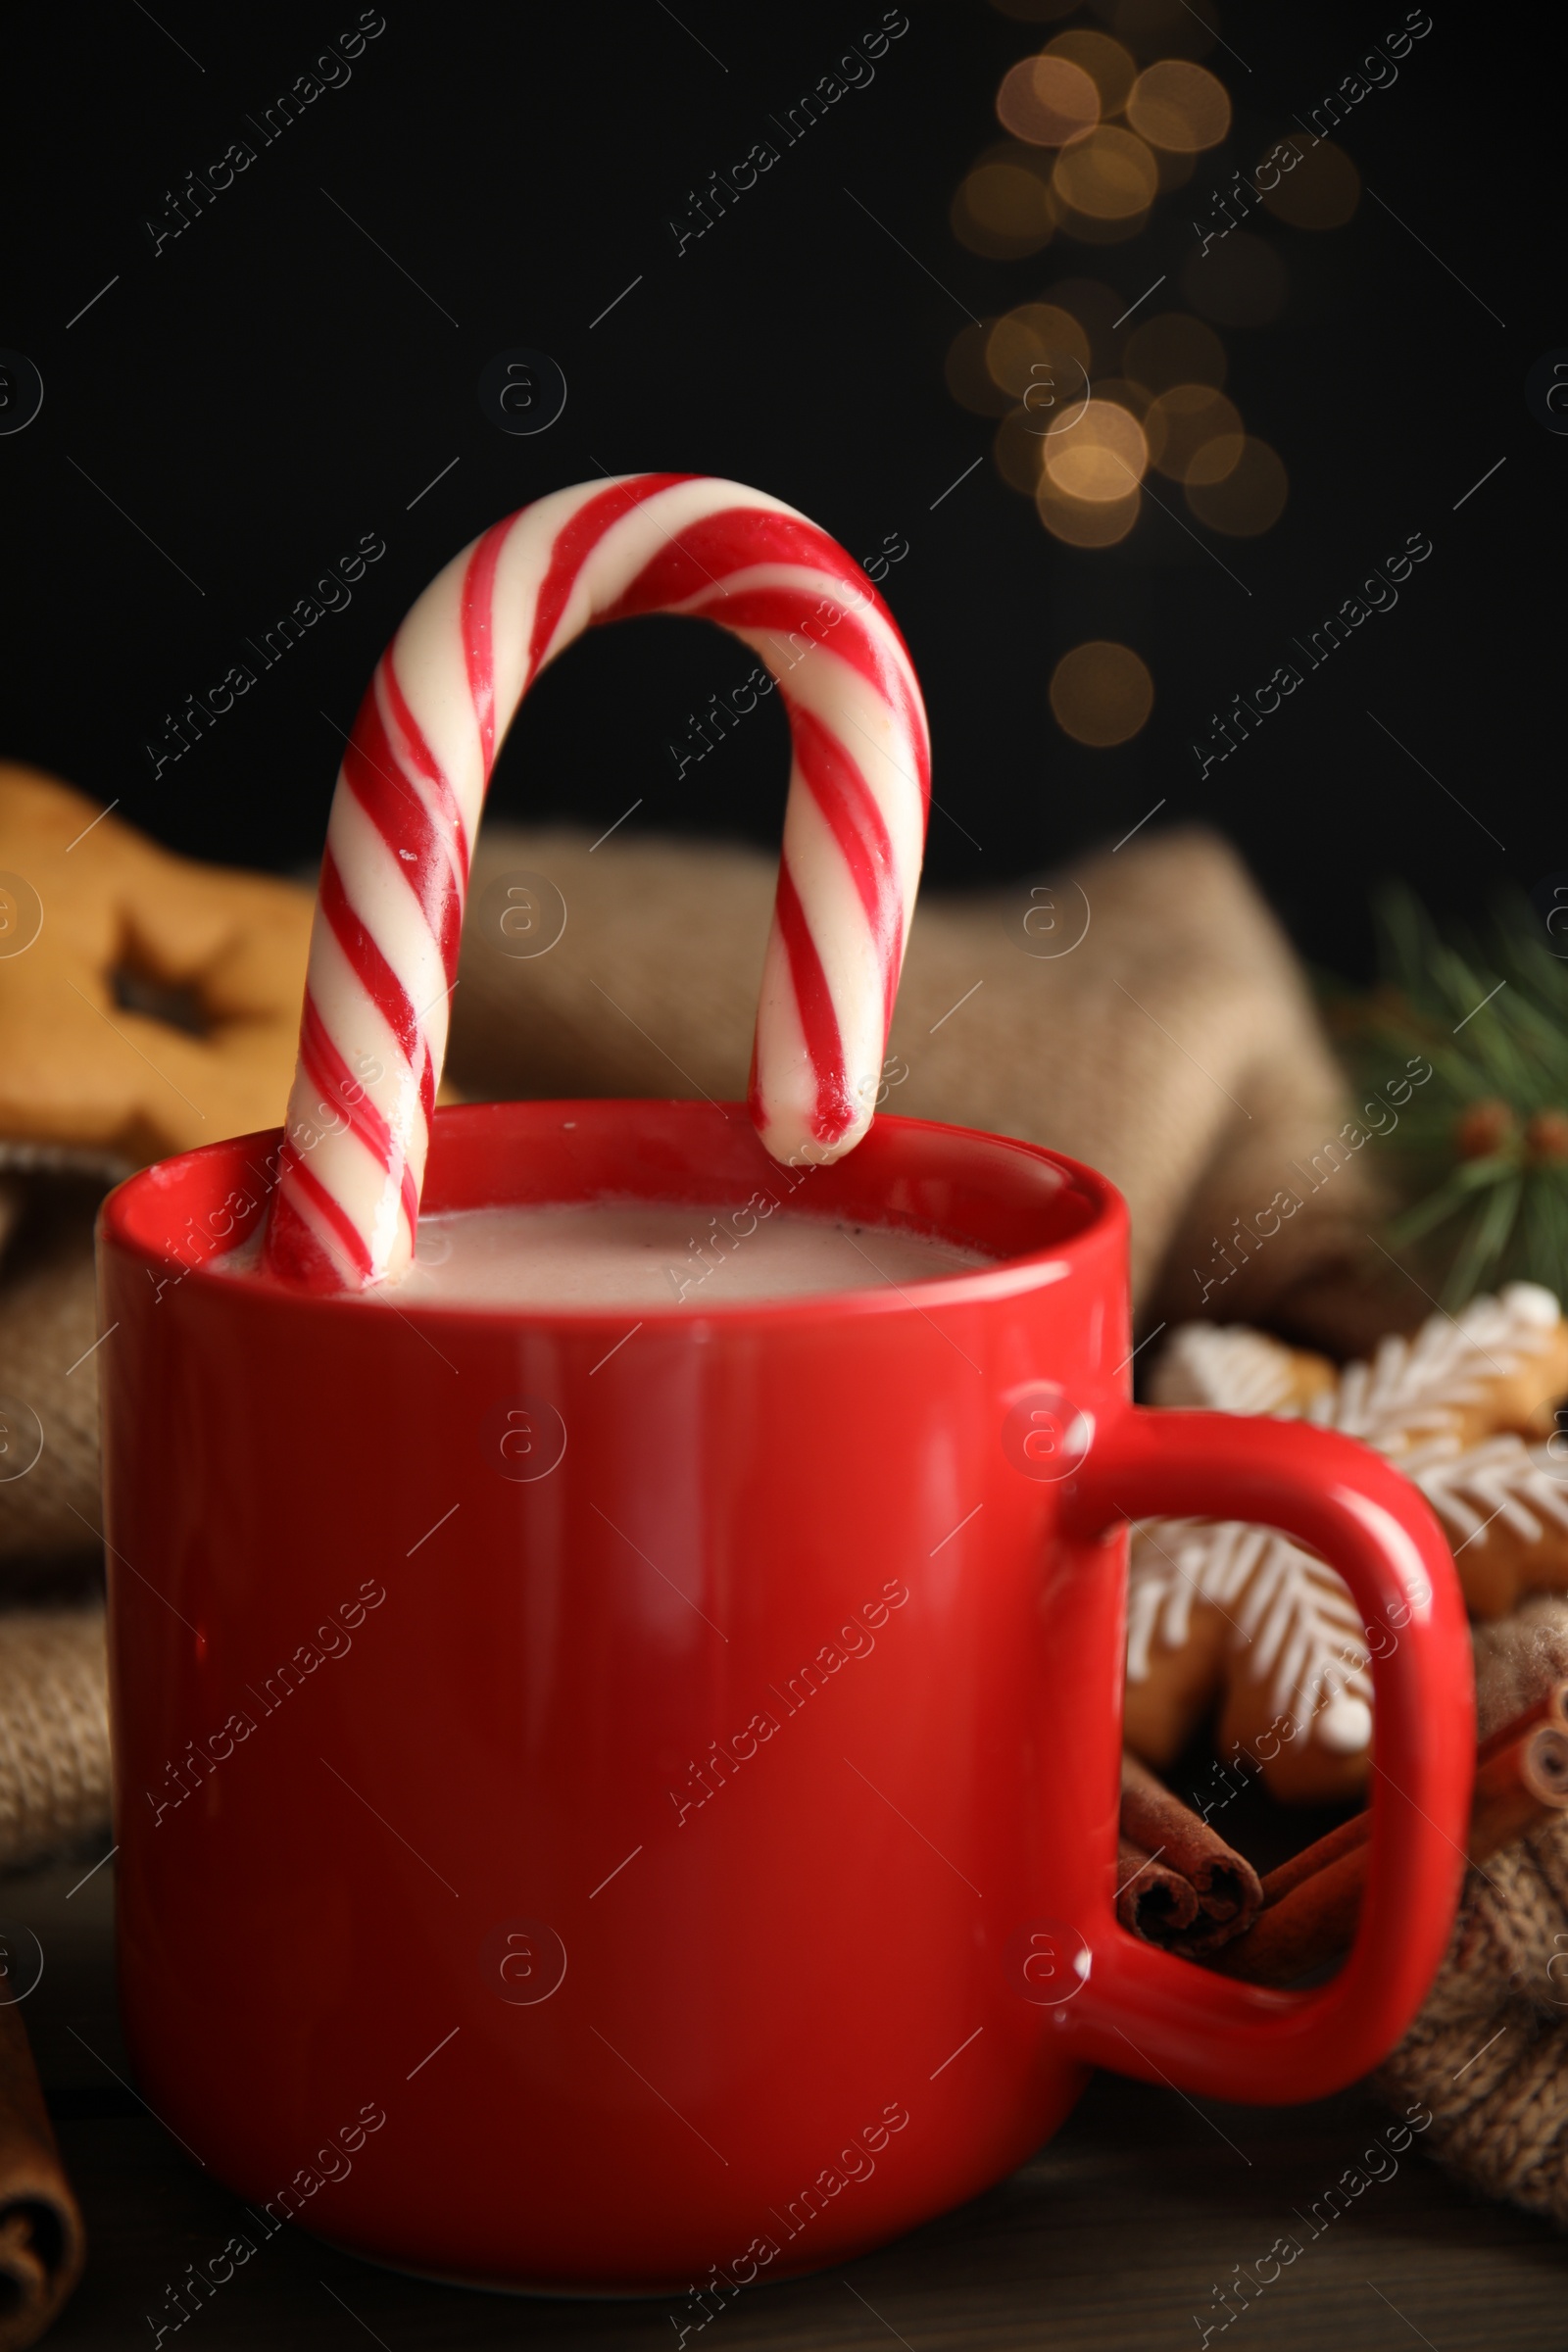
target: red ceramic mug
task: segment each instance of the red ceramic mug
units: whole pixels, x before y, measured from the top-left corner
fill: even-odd
[[[1377,1455],[1304,1425],[1132,1407],[1124,1204],[1100,1175],[1026,1144],[888,1116],[837,1166],[786,1173],[765,1156],[741,1106],[591,1101],[438,1111],[424,1198],[433,1211],[520,1200],[774,1200],[946,1235],[1005,1261],[933,1286],[626,1314],[478,1311],[296,1295],[204,1266],[264,1213],[275,1137],[226,1141],[146,1170],[110,1197],[100,1230],[122,2001],[137,2075],[159,2116],[272,2228],[286,2215],[354,2251],[426,2274],[539,2290],[680,2293],[835,2264],[973,2195],[1019,2164],[1059,2125],[1096,2063],[1229,2100],[1289,2101],[1328,2092],[1378,2061],[1409,2021],[1441,1958],[1456,1896],[1473,1749],[1468,1642],[1452,1562],[1423,1499]],[[1157,1512],[1267,1520],[1324,1552],[1379,1636],[1371,1870],[1357,1944],[1339,1977],[1306,1993],[1251,1988],[1131,1940],[1114,1920],[1126,1516]]]

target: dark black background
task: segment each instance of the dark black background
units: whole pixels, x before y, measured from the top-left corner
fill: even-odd
[[[1123,547],[1093,555],[1061,548],[993,469],[990,424],[954,404],[942,364],[962,324],[1089,274],[1133,298],[1164,270],[1170,301],[1210,186],[1254,162],[1405,10],[1231,6],[1208,58],[1236,104],[1234,132],[1133,241],[995,264],[963,250],[948,225],[955,185],[998,129],[991,107],[1001,73],[1054,32],[972,6],[910,0],[908,32],[710,233],[678,255],[668,222],[713,167],[725,172],[882,8],[729,9],[710,1],[490,10],[386,0],[386,26],[351,71],[156,259],[144,225],[189,168],[204,169],[359,11],[115,4],[12,18],[3,102],[8,192],[0,341],[32,357],[47,387],[38,420],[0,445],[5,538],[3,754],[51,768],[190,853],[284,869],[318,852],[344,729],[381,646],[426,578],[498,514],[600,469],[691,468],[751,481],[805,509],[862,558],[896,531],[910,551],[886,583],[932,710],[938,803],[927,873],[938,887],[999,882],[1123,832],[1163,798],[1157,824],[1200,815],[1234,835],[1308,954],[1352,972],[1368,962],[1368,889],[1403,872],[1442,909],[1474,909],[1499,877],[1525,886],[1568,861],[1553,792],[1556,563],[1568,451],[1525,407],[1530,364],[1568,339],[1560,294],[1560,63],[1546,14],[1447,11],[1340,133],[1374,199],[1342,230],[1316,235],[1255,218],[1286,260],[1291,296],[1276,325],[1227,333],[1233,397],[1289,468],[1291,503],[1260,541],[1190,535],[1150,505]],[[656,620],[581,642],[542,681],[516,724],[493,795],[509,813],[649,825],[776,838],[787,761],[773,707],[679,783],[668,748],[706,693],[739,681],[751,658],[704,625]],[[1373,618],[1249,745],[1201,781],[1190,747],[1215,707],[1254,683],[1414,530],[1435,543],[1393,613]],[[344,612],[328,615],[183,760],[155,778],[145,743],[368,530],[388,544]],[[1082,751],[1053,721],[1046,689],[1060,653],[1097,634],[1136,646],[1155,678],[1154,717],[1123,750]],[[477,406],[484,362],[514,344],[552,353],[570,386],[560,422],[533,439],[503,436]]]

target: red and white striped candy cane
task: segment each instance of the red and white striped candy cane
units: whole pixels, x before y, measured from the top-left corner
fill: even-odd
[[[443,1064],[471,850],[495,758],[519,702],[541,668],[591,624],[645,612],[710,617],[750,645],[776,681],[792,727],[793,755],[780,870],[754,1048],[750,1109],[764,1145],[776,1158],[835,1159],[861,1139],[872,1117],[923,848],[930,752],[921,697],[906,646],[879,596],[834,540],[781,502],[734,483],[695,476],[645,474],[562,490],[493,526],[443,569],[415,604],[374,671],[336,782],[311,948],[299,1056],[264,1255],[270,1270],[316,1289],[361,1289],[403,1271],[413,1253],[433,1103]]]

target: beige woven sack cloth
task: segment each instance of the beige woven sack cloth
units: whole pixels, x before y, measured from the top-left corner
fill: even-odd
[[[1028,1139],[1089,1161],[1116,1181],[1130,1204],[1134,1297],[1145,1323],[1208,1314],[1298,1330],[1348,1350],[1422,1311],[1376,1289],[1364,1237],[1378,1192],[1365,1154],[1340,1141],[1349,1106],[1290,946],[1235,855],[1211,833],[1185,828],[1088,858],[1054,883],[921,901],[911,930],[886,1069],[885,1109]],[[654,838],[592,847],[584,835],[493,827],[479,840],[447,1066],[460,1087],[478,1095],[744,1095],[775,876],[774,859],[734,848]],[[1278,1231],[1220,1256],[1238,1222],[1262,1218]],[[505,936],[508,882],[524,894],[521,937]],[[559,893],[565,928],[544,954],[516,955],[520,946],[550,937],[561,908],[537,883]],[[1300,1197],[1300,1209],[1264,1216],[1282,1191]]]
[[[0,1142],[0,1864],[30,1862],[102,1835],[108,1819],[109,1766],[103,1614],[97,1594],[101,1552],[96,1370],[90,1351],[97,1336],[90,1223],[105,1185],[124,1169],[103,1155]]]
[[[1568,2229],[1568,1819],[1558,1816],[1469,1870],[1448,1954],[1418,2021],[1377,2078],[1380,2089],[1402,2111],[1411,2099],[1426,2101],[1434,2120],[1426,2145],[1488,2195],[1514,2203]],[[1487,1738],[1568,1675],[1568,1601],[1543,1593],[1528,1599],[1512,1617],[1475,1632],[1479,1731]]]
[[[1235,856],[1210,834],[1159,834],[1089,859],[1055,883],[923,903],[912,929],[886,1076],[886,1109],[1024,1137],[1091,1161],[1118,1182],[1131,1204],[1134,1286],[1144,1326],[1203,1311],[1222,1314],[1353,1347],[1408,1310],[1377,1299],[1354,1265],[1374,1195],[1366,1159],[1325,1153],[1348,1114],[1343,1088],[1288,945]],[[492,826],[480,840],[472,882],[448,1069],[469,1096],[744,1095],[775,860],[734,847]],[[101,1132],[79,1152],[62,1143],[45,1148],[24,1135],[0,1144],[0,1412],[16,1421],[0,1473],[0,1863],[31,1859],[104,1831],[110,1794],[101,1606],[75,1596],[100,1554],[91,1214],[113,1161]],[[1250,1225],[1287,1189],[1302,1203],[1226,1276],[1219,1250],[1239,1218]],[[43,1453],[24,1476],[7,1475],[24,1452],[28,1411],[44,1434]],[[255,1125],[279,1120],[284,1103],[257,1100]]]

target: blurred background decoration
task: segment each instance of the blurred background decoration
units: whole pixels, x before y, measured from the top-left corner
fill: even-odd
[[[1432,1067],[1386,1140],[1407,1203],[1387,1229],[1386,1240],[1419,1269],[1449,1312],[1510,1280],[1533,1280],[1568,1299],[1568,890],[1542,909],[1518,899],[1500,899],[1484,926],[1438,926],[1410,889],[1393,884],[1378,899],[1382,980],[1368,997],[1330,988],[1328,1011],[1356,1075],[1375,1090],[1413,1058]]]
[[[147,13],[82,0],[83,74],[44,10],[9,29],[11,179],[0,343],[40,371],[44,401],[24,431],[0,429],[7,756],[61,775],[177,852],[289,873],[318,859],[339,751],[379,650],[424,582],[486,524],[561,484],[655,466],[755,481],[814,516],[879,576],[928,696],[938,774],[926,876],[938,893],[1047,877],[1142,823],[1205,822],[1235,841],[1309,957],[1365,981],[1375,962],[1368,886],[1398,873],[1445,918],[1556,864],[1529,808],[1532,752],[1550,760],[1556,618],[1516,550],[1526,527],[1550,539],[1566,443],[1526,402],[1525,379],[1567,339],[1553,271],[1556,80],[1495,35],[1444,20],[1399,50],[1407,16],[1147,0],[867,9],[830,35],[818,18],[621,0],[604,15],[513,10],[486,24],[484,73],[473,72],[461,20],[396,9],[342,81],[155,251],[149,228],[302,70],[297,40],[275,12]],[[540,679],[498,764],[498,816],[776,845],[788,763],[773,700],[692,760],[693,725],[746,674],[719,631],[670,618],[584,640]],[[1413,532],[1435,545],[1396,602],[1317,669],[1294,652]],[[509,433],[477,397],[487,368],[519,348],[549,355],[567,392],[548,430]],[[1304,686],[1231,758],[1199,758],[1222,714],[1291,660]],[[908,20],[804,128],[803,103],[887,14]],[[326,609],[265,669],[270,631],[311,594]],[[1501,712],[1522,748],[1482,804]],[[764,139],[778,160],[734,197],[736,168]],[[257,673],[242,700],[220,685],[237,662]],[[385,550],[345,584],[363,539]]]
[[[1290,495],[1288,467],[1270,439],[1250,429],[1225,388],[1230,363],[1224,335],[1272,325],[1289,300],[1288,264],[1270,238],[1234,222],[1260,209],[1299,229],[1337,229],[1353,218],[1361,186],[1350,158],[1310,130],[1235,159],[1231,190],[1205,196],[1192,250],[1175,272],[1147,233],[1162,205],[1184,203],[1200,155],[1230,165],[1233,116],[1215,9],[1170,0],[1112,0],[1105,28],[1072,24],[1009,66],[996,90],[996,119],[1009,137],[986,147],[959,182],[950,213],[954,236],[977,256],[1030,265],[1031,289],[1014,307],[963,328],[948,351],[947,385],[962,408],[998,419],[992,454],[1003,482],[1034,503],[1046,531],[1068,551],[1107,550],[1127,541],[1151,498],[1183,525],[1236,540],[1258,538],[1280,519]],[[1145,724],[1154,705],[1151,670],[1135,649],[1096,643],[1056,665],[1050,696],[1057,725],[1079,745],[1120,746]],[[1131,245],[1122,280],[1137,276],[1141,251],[1152,274],[1145,293],[1130,301],[1084,270],[1086,246]],[[1085,703],[1071,676],[1110,678],[1114,653],[1143,685],[1114,698],[1118,718],[1079,720]],[[1041,24],[1083,13],[1050,0],[994,0],[1002,16]]]

